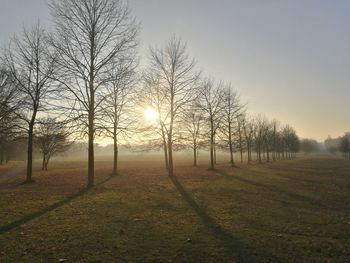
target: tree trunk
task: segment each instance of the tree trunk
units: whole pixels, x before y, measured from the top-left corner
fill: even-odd
[[[228,130],[229,134],[228,139],[229,139],[229,143],[230,157],[230,161],[231,167],[234,167],[235,165],[233,155],[233,147],[232,138],[231,129],[231,125],[229,122],[229,132]]]
[[[230,159],[231,167],[235,167],[235,165],[233,155],[233,147],[231,143],[230,145]]]
[[[45,170],[46,159],[46,155],[44,153],[43,155],[42,166],[42,170]]]
[[[33,182],[32,177],[33,158],[33,136],[34,122],[32,117],[32,120],[29,125],[28,138],[27,158],[27,168],[26,183],[30,183]]]
[[[94,185],[94,135],[93,120],[91,116],[89,118],[89,128],[88,147],[88,187],[93,187]]]
[[[173,83],[172,81],[171,91],[172,91],[171,95],[171,99],[170,106],[171,106],[170,113],[171,114],[170,119],[170,125],[168,135],[168,150],[169,166],[168,173],[170,177],[173,177],[174,173],[173,172],[173,143],[172,139],[173,131],[173,126],[175,114],[174,109],[174,94],[173,92],[174,88]]]
[[[95,113],[95,89],[94,85],[95,73],[95,47],[96,49],[95,40],[96,34],[95,29],[96,29],[94,24],[91,29],[90,40],[90,49],[89,82],[89,89],[90,99],[89,103],[88,122],[88,182],[87,187],[89,188],[94,186],[94,137],[95,129],[94,125]]]
[[[47,156],[45,164],[45,168],[44,166],[46,172],[48,169],[48,164],[50,159],[50,155],[48,156]]]
[[[167,144],[165,140],[165,138],[163,144],[164,150],[165,166],[168,171],[169,167],[169,163],[168,154],[168,149]]]
[[[113,138],[113,148],[114,152],[113,159],[113,171],[112,175],[117,175],[118,171],[118,148],[117,133],[116,124],[114,125]]]
[[[251,162],[251,146],[250,142],[247,142],[247,146],[248,156],[248,160],[247,161],[249,165]]]
[[[118,173],[118,147],[117,138],[114,138],[114,151],[113,166],[113,175],[117,175]]]
[[[273,155],[272,157],[274,162],[276,159],[276,124],[274,124],[273,139],[273,146],[272,155]]]
[[[0,165],[3,165],[3,151],[4,150],[0,149]]]
[[[210,169],[213,169],[213,171],[215,167],[214,160],[214,133],[213,126],[213,122],[211,119],[211,126],[210,143]]]
[[[172,144],[172,140],[170,135],[169,134],[168,143],[168,151],[169,163],[168,172],[169,176],[173,177],[173,159]]]
[[[197,147],[196,142],[194,142],[193,149],[193,159],[194,157],[193,161],[193,165],[196,166],[197,166]]]
[[[165,166],[168,171],[169,167],[168,152],[168,150],[165,134],[163,127],[162,127],[161,131],[162,130],[163,145],[164,153],[165,162]]]
[[[262,162],[261,155],[261,148],[259,143],[258,152],[258,160],[260,164]]]
[[[243,164],[243,148],[242,137],[242,133],[241,129],[240,122],[238,122],[238,126],[239,140],[240,157],[241,164],[242,162]]]
[[[88,134],[88,182],[87,186],[89,187],[93,187],[94,185],[94,107],[93,98],[91,98],[91,102],[89,114]]]
[[[240,146],[240,158],[242,164],[243,162],[243,150]]]
[[[214,163],[216,166],[217,162],[216,147],[216,142],[214,138],[214,145],[213,143],[214,153]]]

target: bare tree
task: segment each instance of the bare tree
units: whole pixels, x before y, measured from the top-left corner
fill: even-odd
[[[221,83],[215,86],[214,80],[209,78],[204,80],[202,86],[200,90],[200,100],[198,104],[199,108],[201,108],[205,113],[205,117],[207,121],[209,127],[210,141],[210,169],[215,169],[215,138],[217,131],[222,123],[223,112],[224,108],[224,104],[222,103],[222,99],[224,95],[224,91]]]
[[[17,89],[16,94],[16,99],[19,106],[17,112],[17,116],[24,123],[21,127],[27,132],[28,136],[27,163],[27,173],[26,182],[32,182],[33,140],[34,127],[36,123],[37,115],[42,111],[47,110],[48,103],[54,91],[52,84],[53,82],[52,78],[56,66],[54,53],[48,44],[47,34],[43,27],[38,23],[29,30],[25,29],[21,37],[15,37],[9,47],[4,54],[4,60]]]
[[[108,92],[105,100],[103,104],[104,120],[102,124],[105,131],[106,136],[113,140],[113,175],[116,175],[118,170],[118,146],[120,137],[123,136],[126,140],[132,131],[136,129],[135,120],[131,113],[134,106],[133,103],[134,88],[137,77],[135,70],[137,64],[135,63],[134,56],[131,56],[121,60],[111,68],[110,73],[111,82],[107,83],[107,88]]]
[[[0,166],[5,161],[7,162],[9,158],[9,150],[11,142],[14,136],[14,129],[17,123],[17,119],[15,114],[13,113],[16,108],[15,98],[16,96],[16,90],[9,72],[6,69],[2,68],[0,70]]]
[[[56,27],[56,31],[52,43],[60,55],[58,61],[60,66],[61,72],[57,79],[63,87],[65,87],[74,98],[72,105],[75,116],[85,130],[88,137],[88,187],[94,186],[94,140],[97,128],[96,123],[102,118],[100,114],[102,113],[101,104],[104,102],[107,92],[105,87],[111,80],[109,72],[111,65],[127,54],[132,49],[137,45],[136,39],[138,31],[138,26],[130,15],[129,7],[121,0],[52,0],[50,6]]]
[[[199,109],[196,107],[196,103],[194,103],[193,106],[188,109],[184,115],[183,121],[181,126],[183,130],[182,131],[183,136],[185,141],[190,141],[191,146],[193,151],[193,165],[197,167],[197,158],[199,147],[201,144],[201,139],[203,136],[203,132],[204,116],[203,111]]]
[[[231,84],[227,84],[224,90],[223,114],[224,120],[221,131],[224,135],[224,139],[229,147],[230,157],[230,161],[231,167],[235,167],[234,158],[234,143],[235,129],[234,127],[237,121],[237,117],[241,114],[243,107],[240,102],[238,94],[232,88]]]
[[[249,120],[247,116],[242,116],[241,121],[243,132],[246,144],[247,144],[247,162],[250,163],[251,163],[252,159],[252,150],[254,141],[253,140],[254,130],[254,126],[251,120]]]
[[[68,150],[72,143],[69,139],[70,134],[64,122],[59,122],[53,118],[46,118],[38,121],[38,128],[36,133],[36,137],[37,145],[39,149],[42,154],[42,170],[48,170],[48,165],[50,160],[53,156],[57,154],[62,153]]]
[[[173,162],[173,151],[174,135],[177,133],[175,124],[180,120],[180,116],[184,114],[186,107],[191,104],[196,94],[196,84],[200,74],[195,71],[195,61],[188,56],[186,49],[186,44],[183,43],[181,39],[174,36],[170,39],[165,48],[155,49],[151,49],[151,55],[150,66],[145,75],[152,75],[152,77],[145,77],[149,79],[155,79],[158,85],[160,95],[164,98],[162,111],[160,115],[163,120],[161,125],[166,137],[166,144],[168,155],[168,172],[169,176],[173,176],[173,171],[174,167]]]
[[[243,156],[244,150],[246,146],[246,142],[244,139],[244,129],[243,127],[245,115],[243,112],[242,114],[238,115],[237,118],[237,127],[238,141],[238,145],[240,153],[240,162],[243,163]]]
[[[159,78],[153,74],[150,70],[149,72],[144,72],[142,79],[143,84],[141,89],[138,90],[137,101],[137,105],[139,105],[139,111],[154,111],[156,115],[156,120],[147,120],[147,122],[140,120],[140,122],[145,124],[143,128],[139,132],[143,134],[143,138],[147,138],[148,142],[147,145],[147,149],[155,149],[162,148],[164,153],[165,168],[168,169],[169,167],[168,155],[167,136],[166,128],[168,117],[165,113],[168,109],[168,104],[167,106],[166,99],[167,95],[164,91],[164,89],[161,85]]]

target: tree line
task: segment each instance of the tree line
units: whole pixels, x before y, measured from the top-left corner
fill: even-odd
[[[210,168],[215,170],[217,149],[229,152],[229,160],[232,167],[237,164],[233,154],[239,151],[241,163],[245,154],[249,163],[256,159],[259,163],[294,157],[299,148],[299,140],[295,130],[289,125],[282,125],[276,120],[269,120],[263,116],[250,116],[245,105],[230,83],[226,83],[207,76],[197,69],[197,61],[188,54],[186,44],[180,37],[174,36],[161,48],[155,47],[150,49],[149,59],[146,67],[140,70],[137,49],[140,26],[132,15],[126,1],[120,0],[53,0],[48,3],[55,28],[50,33],[39,23],[23,30],[22,34],[15,36],[1,51],[0,88],[0,145],[1,161],[9,159],[10,145],[15,141],[21,139],[25,141],[27,148],[27,171],[26,182],[32,182],[33,160],[33,148],[36,144],[43,156],[42,168],[47,170],[49,161],[52,156],[69,148],[74,138],[87,139],[88,149],[88,187],[94,186],[94,148],[96,138],[110,138],[113,142],[114,155],[113,175],[118,173],[118,148],[121,143],[142,144],[145,148],[162,149],[164,156],[164,163],[170,177],[174,175],[174,151],[191,148],[193,152],[193,164],[197,166],[197,154],[200,149],[207,149],[210,157]],[[153,121],[145,122],[142,112],[149,108],[157,114]]]

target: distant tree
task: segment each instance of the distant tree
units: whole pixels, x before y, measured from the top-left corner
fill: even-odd
[[[173,171],[174,167],[173,160],[173,153],[174,137],[178,132],[176,129],[176,123],[181,120],[181,116],[185,113],[186,108],[192,103],[196,95],[196,87],[199,76],[199,73],[195,71],[195,61],[187,55],[186,45],[180,38],[173,36],[164,48],[158,49],[151,49],[150,64],[148,69],[144,74],[146,79],[150,79],[158,85],[155,88],[159,94],[164,100],[162,104],[163,106],[159,114],[160,118],[164,119],[161,124],[166,139],[166,143],[168,163],[168,172],[169,176],[173,176]]]
[[[289,125],[285,125],[282,130],[281,132],[283,145],[282,155],[283,155],[285,159],[289,159],[294,157],[295,153],[299,151],[299,139],[294,129],[294,128]]]
[[[316,140],[312,139],[302,139],[300,142],[300,149],[304,154],[308,154],[313,153],[319,151],[319,144]]]
[[[252,159],[252,150],[254,143],[254,126],[252,121],[248,119],[248,117],[247,116],[243,116],[241,119],[241,123],[244,137],[247,147],[247,162],[250,163],[251,163]]]
[[[268,119],[267,122],[265,124],[263,136],[263,142],[264,148],[263,146],[264,154],[264,159],[268,162],[270,162],[270,157],[273,145],[273,128],[272,124]]]
[[[131,15],[128,7],[123,0],[93,0],[89,1],[83,0],[52,0],[50,5],[56,29],[52,44],[59,54],[58,61],[60,68],[60,74],[55,78],[69,93],[73,97],[72,102],[73,111],[75,118],[88,136],[88,187],[94,186],[94,140],[98,126],[95,124],[101,120],[103,111],[102,106],[108,92],[106,92],[106,85],[111,81],[110,68],[122,58],[128,57],[129,51],[137,45],[136,39],[138,31],[138,27]]]
[[[240,114],[242,115],[237,116],[237,128],[238,140],[238,144],[240,155],[240,162],[243,163],[243,156],[244,150],[246,146],[246,144],[244,138],[244,133],[243,124],[245,116],[245,114]]]
[[[256,155],[256,158],[259,163],[262,163],[262,156],[264,149],[266,128],[267,122],[267,118],[261,115],[257,115],[253,120],[252,118],[253,124],[253,132]]]
[[[276,120],[270,121],[265,117],[258,115],[249,121],[242,119],[241,121],[246,143],[247,143],[248,159],[248,163],[251,162],[251,150],[254,145],[256,153],[256,158],[259,163],[265,161],[269,162],[271,159],[271,152],[272,154],[272,159],[275,160],[279,158],[288,159],[295,157],[300,148],[300,142],[295,130],[289,125],[285,125],[282,129],[278,129],[280,123]]]
[[[349,159],[350,161],[350,133],[347,133],[342,137],[341,138],[339,146],[339,150],[342,154],[343,152],[344,157]]]
[[[198,107],[204,112],[206,121],[209,128],[209,133],[210,141],[209,139],[210,153],[210,169],[215,169],[215,138],[218,130],[222,124],[223,120],[224,104],[222,103],[222,99],[224,96],[224,90],[221,83],[215,85],[214,80],[209,78],[204,80],[202,85],[200,89]]]
[[[296,153],[300,151],[300,140],[295,130],[293,129],[291,134],[290,135],[288,139],[288,145],[290,153],[290,157],[293,158],[297,157],[296,156]]]
[[[50,160],[53,156],[57,154],[62,153],[68,150],[72,143],[69,139],[70,133],[64,123],[61,122],[57,122],[57,120],[52,118],[47,118],[40,121],[38,127],[36,135],[37,146],[40,151],[42,155],[42,170],[48,170],[48,165]]]
[[[278,120],[274,119],[271,124],[272,126],[272,151],[273,149],[272,157],[274,161],[277,159],[278,150],[279,134],[279,128],[280,124]]]
[[[332,154],[336,155],[338,150],[339,150],[339,145],[341,140],[340,136],[339,138],[331,138],[329,135],[326,140],[324,142],[325,147],[328,152]]]
[[[49,102],[54,92],[52,78],[56,68],[56,59],[54,53],[48,43],[48,36],[44,28],[38,23],[29,30],[25,28],[21,37],[15,37],[9,47],[5,51],[3,59],[7,68],[10,73],[16,88],[16,102],[19,106],[17,109],[17,116],[22,122],[21,128],[27,132],[28,139],[27,158],[27,171],[26,182],[32,182],[33,150],[34,129],[38,113],[48,109]]]

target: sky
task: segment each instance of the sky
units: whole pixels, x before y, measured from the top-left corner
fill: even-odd
[[[348,110],[350,99],[350,1],[346,0],[215,0],[129,0],[132,13],[141,24],[140,39],[140,48],[141,64],[147,64],[149,46],[162,46],[174,33],[186,41],[190,55],[196,58],[198,68],[202,70],[203,74],[225,82],[230,82],[239,93],[243,101],[248,103],[249,112],[256,114],[261,113],[270,118],[275,118],[294,127],[301,138],[312,138],[322,141],[329,135],[333,137],[340,136],[346,131],[350,131],[350,115]],[[51,20],[45,0],[0,0],[0,45],[5,45],[13,33],[20,33],[23,26],[28,26],[38,20],[50,28]]]

